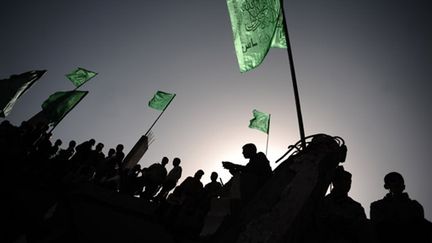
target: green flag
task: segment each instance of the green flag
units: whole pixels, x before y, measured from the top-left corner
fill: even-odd
[[[283,26],[283,13],[282,15],[280,0],[227,0],[227,2],[232,28],[236,53],[241,72],[245,72],[254,68],[260,65],[271,47],[283,48],[287,48],[286,37]]]
[[[19,98],[47,71],[45,70],[40,70],[38,71],[31,71],[17,75],[13,75],[8,79],[0,80],[0,117],[6,117],[11,111],[13,107]]]
[[[56,125],[89,93],[87,91],[72,90],[74,91],[63,91],[57,92],[49,96],[49,98],[42,103],[42,108],[46,117],[50,124]]]
[[[166,108],[175,96],[175,94],[172,94],[160,91],[157,91],[157,92],[154,96],[149,102],[148,104],[151,108],[162,111],[166,109]]]
[[[271,115],[266,113],[258,111],[259,110],[254,109],[253,112],[253,117],[250,121],[249,128],[254,128],[264,132],[268,134],[269,132],[270,116]]]
[[[89,80],[97,75],[97,73],[92,71],[87,70],[82,68],[78,68],[72,72],[68,74],[66,74],[66,77],[77,87],[81,86],[83,84]]]

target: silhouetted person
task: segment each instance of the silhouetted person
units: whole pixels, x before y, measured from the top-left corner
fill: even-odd
[[[118,144],[116,147],[115,151],[116,151],[114,156],[113,158],[114,162],[119,170],[122,170],[123,166],[123,160],[125,156],[124,151],[123,153],[124,146],[122,144]]]
[[[190,204],[195,204],[198,198],[202,195],[203,189],[203,185],[201,181],[200,181],[203,175],[204,175],[204,171],[203,170],[199,170],[194,174],[193,178],[192,176],[187,177],[175,190],[178,191],[178,192],[181,197],[183,202],[182,204],[185,204],[191,208]]]
[[[243,154],[244,158],[249,159],[249,162],[245,166],[226,161],[222,162],[224,168],[229,170],[230,173],[235,177],[239,177],[240,181],[240,186],[241,200],[244,202],[248,202],[268,179],[272,174],[272,170],[269,164],[269,162],[265,154],[261,152],[257,152],[257,149],[255,145],[251,143],[242,146]],[[229,182],[227,186],[235,186],[233,182]]]
[[[139,189],[140,187],[138,182],[138,176],[141,171],[141,165],[137,164],[132,168],[130,169],[124,169],[120,171],[121,175],[120,188],[121,192],[129,195],[132,196],[136,195],[140,193]]]
[[[173,205],[171,217],[173,221],[176,217],[175,229],[182,235],[187,236],[196,236],[201,228],[202,220],[201,213],[198,209],[200,199],[203,193],[203,185],[200,180],[204,174],[204,170],[199,170],[192,176],[187,177],[180,185],[176,187],[172,195],[168,196],[168,202],[172,196],[176,197],[180,205]]]
[[[134,177],[138,177],[141,172],[142,171],[141,166],[140,164],[136,164],[132,169],[130,172],[130,174],[134,176]]]
[[[125,155],[123,151],[124,147],[121,143],[116,146],[116,153],[114,157],[113,158],[118,169],[119,177],[120,175],[119,190],[122,194],[123,193],[130,195],[134,195],[136,191],[137,187],[136,186],[136,178],[131,169],[125,167],[124,161]]]
[[[181,160],[178,158],[174,158],[172,163],[174,167],[170,170],[163,183],[161,191],[158,193],[157,198],[159,200],[164,200],[167,196],[170,190],[171,191],[176,186],[178,181],[181,177],[182,173],[182,167],[180,166]]]
[[[106,159],[110,159],[114,157],[115,155],[116,150],[114,148],[110,148],[107,155]]]
[[[92,151],[92,148],[95,144],[95,139],[91,139],[89,140],[84,142],[76,146],[75,151],[76,149],[76,152],[72,158],[72,159],[76,164],[78,166],[86,162],[89,158]]]
[[[213,198],[215,198],[219,196],[221,192],[222,187],[221,183],[217,181],[218,177],[218,175],[216,172],[212,172],[210,177],[211,181],[211,182],[205,185],[204,190],[204,197],[209,200]]]
[[[104,161],[105,161],[106,167],[107,165],[108,170],[115,170],[116,168],[115,158],[116,150],[114,148],[110,148],[108,152],[107,156]]]
[[[73,140],[72,139],[69,143],[68,147],[65,149],[60,149],[56,157],[57,160],[68,160],[74,155],[75,151],[76,142]]]
[[[342,166],[338,166],[332,179],[333,188],[329,194],[324,199],[318,210],[317,223],[319,234],[319,239],[323,242],[370,242],[371,236],[370,238],[368,223],[364,209],[360,204],[348,196],[351,186],[351,173],[344,170]]]
[[[90,164],[94,166],[95,167],[97,167],[99,163],[105,159],[105,156],[102,150],[103,150],[104,144],[102,143],[98,143],[95,148],[95,150],[92,150],[90,156]]]
[[[102,163],[100,168],[99,166],[99,174],[97,180],[103,186],[109,189],[113,190],[117,190],[119,181],[119,174],[117,169],[116,168],[116,163],[115,158],[116,150],[112,148],[108,150],[108,154],[104,161]]]
[[[203,193],[200,199],[199,205],[198,206],[198,210],[200,210],[200,223],[203,224],[204,219],[208,212],[210,208],[212,200],[219,197],[222,191],[222,185],[221,183],[217,181],[218,177],[218,175],[216,172],[212,172],[210,177],[211,181],[207,184],[205,186],[203,190]]]
[[[59,149],[59,150],[56,155],[52,160],[53,160],[53,164],[57,169],[58,178],[62,178],[73,170],[73,162],[69,159],[74,155],[75,151],[76,142],[72,139],[69,143],[68,147],[65,149]]]
[[[404,192],[405,188],[404,180],[401,174],[394,172],[390,172],[384,178],[384,188],[390,191],[383,199],[371,203],[370,210],[370,216],[378,242],[431,242],[430,235],[431,232],[430,223],[424,219],[424,210],[420,203],[409,198],[408,194]]]
[[[52,147],[50,148],[48,154],[49,152],[49,158],[53,158],[57,154],[59,150],[61,145],[62,145],[62,141],[61,139],[57,139]]]
[[[149,168],[144,168],[142,172],[142,176],[140,178],[141,190],[144,186],[144,190],[140,196],[141,197],[145,199],[152,199],[166,178],[167,174],[166,165],[168,164],[169,160],[167,157],[163,157],[161,163],[156,163],[152,164]]]

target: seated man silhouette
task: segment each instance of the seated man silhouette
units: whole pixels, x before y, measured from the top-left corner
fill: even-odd
[[[249,162],[245,165],[233,164],[235,163],[224,161],[222,163],[224,168],[229,170],[229,171],[234,177],[227,184],[228,187],[235,187],[238,182],[240,186],[240,195],[242,203],[248,202],[263,185],[272,174],[272,170],[269,164],[269,162],[265,154],[261,152],[257,152],[257,149],[255,145],[251,143],[242,146],[244,158],[249,159]]]
[[[345,171],[343,167],[339,165],[336,169],[332,180],[333,188],[329,194],[323,200],[318,210],[317,217],[317,224],[320,242],[369,242],[370,237],[369,236],[368,223],[364,209],[360,204],[347,195],[351,187],[351,180],[352,176],[350,172]]]
[[[390,172],[384,178],[384,188],[390,191],[388,192],[383,199],[371,203],[370,208],[370,216],[378,242],[430,242],[430,223],[424,219],[424,211],[422,205],[416,201],[409,198],[408,194],[404,192],[405,188],[404,180],[401,174],[394,172]]]

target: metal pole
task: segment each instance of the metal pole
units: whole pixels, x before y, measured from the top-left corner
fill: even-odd
[[[291,75],[293,86],[295,101],[298,120],[300,136],[302,145],[303,148],[307,147],[306,146],[305,136],[303,122],[300,104],[299,94],[297,84],[296,74],[295,71],[293,58],[291,46],[289,36],[286,20],[284,12],[283,1],[284,0],[281,0],[281,9],[284,20],[283,23],[283,27],[286,35],[287,49]]]
[[[267,157],[268,148],[269,138],[270,127],[271,115],[272,114],[269,114],[268,129],[267,134],[266,149],[266,153],[265,153]]]

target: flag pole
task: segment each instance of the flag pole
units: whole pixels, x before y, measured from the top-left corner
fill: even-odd
[[[269,138],[270,126],[271,114],[269,114],[268,128],[267,135],[266,147],[266,151],[265,155],[267,156],[268,148]]]
[[[305,136],[303,122],[300,104],[299,94],[297,84],[296,74],[295,72],[294,63],[291,46],[289,36],[286,18],[283,4],[283,0],[281,0],[281,9],[284,21],[283,20],[283,25],[284,31],[286,35],[287,51],[289,62],[291,75],[293,86],[295,100],[299,129],[302,147],[305,148],[306,146]]]
[[[157,122],[168,107],[174,98],[175,98],[176,94],[174,94],[173,98],[172,98],[163,110],[159,115],[157,118],[150,127],[147,131],[144,136],[147,136],[148,134]]]

